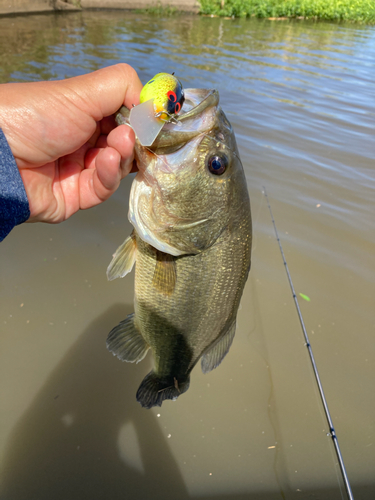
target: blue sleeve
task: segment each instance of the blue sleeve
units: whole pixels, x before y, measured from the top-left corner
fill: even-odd
[[[15,226],[26,221],[30,216],[29,204],[24,186],[15,160],[5,137],[0,128],[0,242],[4,239]]]

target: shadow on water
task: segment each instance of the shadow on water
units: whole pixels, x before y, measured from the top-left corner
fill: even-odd
[[[154,412],[142,409],[134,398],[139,384],[146,372],[145,366],[121,363],[105,349],[106,333],[127,314],[132,311],[132,306],[115,305],[93,322],[74,344],[54,371],[29,408],[15,426],[8,443],[4,464],[1,499],[8,500],[65,500],[138,498],[149,499],[183,499],[193,498],[188,491],[178,465],[156,420]],[[250,492],[241,494],[208,495],[204,498],[229,499],[276,500],[284,497],[280,492],[259,493]],[[126,454],[130,460],[134,454],[134,439],[119,445],[121,429],[129,425],[133,427],[138,444],[141,468],[127,462]],[[288,498],[330,498],[330,491],[305,493],[288,491]]]
[[[5,458],[6,468],[3,483],[3,499],[26,500],[124,498],[125,494],[132,498],[168,498],[172,490],[175,498],[189,498],[180,472],[153,413],[142,409],[135,399],[136,390],[145,373],[145,366],[120,363],[105,348],[106,333],[122,318],[133,310],[116,305],[94,321],[80,337],[56,368],[27,411],[16,425],[10,439]],[[139,446],[144,473],[122,462],[118,443],[121,428],[128,423],[133,426]]]

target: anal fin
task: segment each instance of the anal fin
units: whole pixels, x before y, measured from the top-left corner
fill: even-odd
[[[129,315],[126,319],[120,322],[116,327],[112,329],[107,338],[106,346],[110,352],[117,356],[120,360],[133,363],[134,362],[138,363],[146,356],[149,346],[145,341],[134,324],[134,313]]]
[[[107,269],[107,277],[109,281],[113,280],[119,277],[123,277],[131,271],[133,267],[134,263],[136,259],[136,243],[134,231],[132,233],[116,251],[114,255],[112,260]]]
[[[202,356],[201,363],[202,372],[207,373],[217,367],[222,361],[228,352],[232,343],[235,334],[236,326],[236,322],[234,321],[229,328],[222,338],[215,344]]]

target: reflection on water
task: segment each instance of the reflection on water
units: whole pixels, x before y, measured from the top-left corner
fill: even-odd
[[[165,403],[161,409],[143,410],[133,399],[139,381],[147,372],[147,360],[137,366],[121,364],[105,350],[105,339],[110,328],[132,311],[133,276],[107,284],[104,273],[114,250],[130,231],[126,218],[130,177],[107,203],[57,226],[25,225],[15,229],[1,245],[0,285],[2,303],[0,449],[3,476],[0,497],[12,500],[54,498],[163,498],[302,498],[339,499],[345,497],[298,322],[262,190],[266,185],[296,291],[307,294],[312,301],[300,303],[356,499],[373,498],[374,445],[372,440],[374,359],[373,340],[374,310],[374,206],[375,28],[320,23],[214,19],[189,16],[161,18],[119,11],[58,14],[0,18],[0,82],[66,78],[121,61],[134,65],[144,82],[159,71],[175,72],[187,87],[216,87],[220,92],[222,105],[235,130],[251,196],[255,237],[251,275],[244,294],[235,341],[221,368],[206,376],[194,370],[191,389],[175,403]]]

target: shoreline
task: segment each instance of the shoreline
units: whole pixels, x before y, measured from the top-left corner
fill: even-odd
[[[254,17],[274,21],[301,20],[337,22],[346,22],[371,25],[375,25],[375,4],[369,8],[367,0],[332,0],[331,4],[322,6],[317,0],[266,0],[261,4],[256,0],[244,0],[240,2],[232,0],[94,0],[0,0],[0,17],[16,15],[31,14],[66,11],[74,12],[88,10],[117,10],[140,11],[157,14],[168,14],[176,12],[182,12],[210,17],[236,18],[243,17]]]

